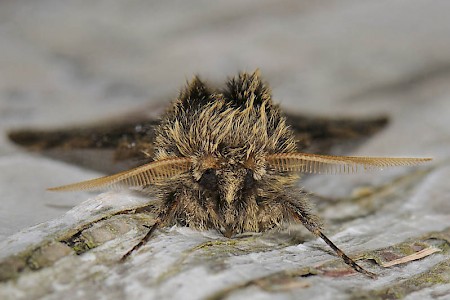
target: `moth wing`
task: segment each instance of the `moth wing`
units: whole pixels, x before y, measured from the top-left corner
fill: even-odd
[[[9,132],[9,139],[15,143],[32,151],[36,151],[46,156],[82,166],[91,169],[110,174],[135,167],[150,162],[154,151],[153,146],[155,139],[154,128],[159,124],[158,113],[162,113],[164,105],[159,106],[130,113],[110,120],[88,126],[50,130],[20,129]],[[382,129],[387,122],[387,118],[383,117],[368,119],[333,119],[319,118],[290,114],[286,114],[287,122],[294,131],[298,144],[298,149],[311,153],[330,153],[332,147],[339,145],[353,146],[364,137],[367,137]],[[147,114],[150,110],[152,114]]]
[[[8,133],[9,139],[15,143],[32,151],[38,152],[43,155],[106,173],[113,173],[128,169],[150,162],[153,155],[153,145],[155,138],[154,129],[160,121],[146,116],[131,116],[126,119],[111,121],[107,121],[89,126],[60,129],[39,130],[33,129],[24,129],[14,130]]]
[[[348,151],[385,127],[388,123],[388,118],[384,116],[367,118],[356,118],[352,119],[348,118],[332,119],[328,118],[312,117],[303,115],[289,114],[285,114],[286,120],[294,132],[297,143],[297,149],[310,153],[320,153],[329,154],[334,146],[339,146],[341,151],[344,150]]]
[[[271,167],[279,171],[288,171],[319,174],[320,173],[330,174],[345,173],[355,173],[361,170],[382,169],[387,167],[400,166],[411,166],[426,162],[431,160],[431,158],[403,158],[381,157],[364,157],[342,156],[324,155],[304,153],[286,153],[282,154],[273,154],[266,157],[267,161]]]
[[[144,187],[160,183],[180,174],[187,172],[190,167],[192,161],[188,158],[170,158],[165,160],[155,161],[133,169],[121,172],[116,174],[85,181],[57,187],[49,188],[50,191],[66,191],[89,190],[97,190],[113,188],[128,187]]]

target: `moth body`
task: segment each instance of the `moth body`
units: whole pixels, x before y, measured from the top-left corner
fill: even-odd
[[[123,260],[147,242],[157,227],[173,225],[187,226],[201,230],[214,228],[227,237],[244,232],[261,232],[288,223],[301,223],[311,232],[322,239],[354,270],[371,277],[376,276],[358,265],[323,234],[320,219],[312,213],[307,198],[298,186],[299,173],[343,173],[356,172],[360,169],[382,168],[392,166],[414,165],[431,159],[428,158],[405,158],[361,157],[323,155],[298,152],[296,145],[303,141],[296,141],[294,131],[286,124],[286,120],[278,106],[273,104],[270,89],[260,78],[257,71],[252,74],[242,73],[228,81],[223,90],[212,90],[196,76],[185,88],[147,140],[155,139],[151,149],[142,150],[146,153],[153,153],[154,161],[136,168],[112,175],[87,181],[54,188],[49,190],[69,190],[100,189],[118,185],[144,188],[155,193],[160,201],[155,223],[141,241],[123,256]]]
[[[189,157],[192,161],[192,166],[190,171],[165,181],[158,186],[163,203],[162,210],[175,203],[174,209],[166,221],[166,225],[175,224],[201,229],[213,228],[218,230],[228,237],[234,234],[251,231],[257,232],[269,229],[288,221],[292,221],[293,217],[288,208],[295,207],[315,220],[309,211],[308,206],[301,192],[296,186],[297,174],[293,172],[280,172],[268,167],[265,157],[273,153],[296,153],[296,142],[292,130],[286,125],[286,121],[278,107],[273,104],[269,88],[261,81],[256,73],[250,75],[244,73],[228,82],[226,89],[222,91],[210,91],[203,82],[196,77],[182,93],[172,108],[163,119],[156,131],[155,148],[155,160],[162,160],[174,157]]]

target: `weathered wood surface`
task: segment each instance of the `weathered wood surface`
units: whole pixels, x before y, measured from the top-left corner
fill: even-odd
[[[216,84],[239,70],[260,69],[273,88],[274,97],[288,110],[327,116],[368,116],[389,114],[391,122],[387,128],[354,151],[354,155],[434,156],[435,160],[428,166],[351,176],[310,176],[300,184],[322,197],[311,197],[325,221],[329,237],[369,269],[379,274],[377,281],[353,274],[330,251],[326,245],[300,228],[228,240],[214,232],[198,232],[183,228],[169,228],[158,232],[152,241],[123,265],[116,262],[144,233],[143,224],[151,224],[152,216],[141,211],[116,213],[145,205],[148,200],[131,194],[111,192],[97,196],[80,193],[57,194],[45,192],[46,187],[93,177],[99,174],[21,151],[2,137],[0,145],[0,299],[26,299],[44,297],[48,299],[136,298],[149,299],[183,298],[278,299],[310,298],[319,299],[373,298],[446,299],[450,293],[450,256],[449,252],[450,202],[449,178],[450,114],[450,26],[448,1],[276,1],[228,1],[213,5],[208,1],[188,1],[152,3],[143,1],[103,1],[95,2],[48,1],[3,1],[0,5],[0,128],[3,132],[16,127],[50,128],[96,121],[173,98],[182,84],[196,72]]]

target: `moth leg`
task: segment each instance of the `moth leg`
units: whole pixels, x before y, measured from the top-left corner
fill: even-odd
[[[336,253],[340,258],[342,258],[345,263],[351,267],[356,271],[365,275],[373,279],[377,279],[377,275],[374,273],[370,272],[366,270],[360,266],[352,259],[348,256],[340,249],[330,240],[318,229],[313,232],[315,234],[324,240]]]
[[[139,243],[138,243],[131,249],[126,253],[124,254],[120,260],[120,262],[124,262],[132,253],[140,248],[146,244],[149,240],[153,234],[156,229],[163,223],[165,222],[176,205],[177,203],[176,201],[172,201],[172,202],[168,208],[167,208],[160,213],[156,219],[155,223],[150,227],[149,226],[149,230]]]
[[[290,211],[294,218],[298,220],[311,232],[325,241],[325,243],[329,245],[342,260],[353,269],[358,272],[363,274],[373,279],[377,279],[377,275],[373,273],[366,270],[360,266],[340,249],[326,236],[325,236],[321,230],[321,227],[315,216],[312,215],[303,209],[291,203],[290,207]]]
[[[133,252],[140,248],[147,243],[150,238],[155,230],[158,228],[161,223],[161,219],[158,218],[154,224],[152,225],[147,233],[141,240],[138,244],[137,244],[130,250],[125,254],[122,257],[120,261],[120,262],[124,262],[131,254]]]

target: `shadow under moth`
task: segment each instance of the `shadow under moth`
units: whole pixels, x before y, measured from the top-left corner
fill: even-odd
[[[324,235],[320,218],[313,213],[305,193],[298,185],[299,173],[350,173],[368,169],[413,165],[430,160],[425,158],[356,157],[331,155],[332,147],[375,133],[387,123],[387,119],[382,117],[369,120],[328,120],[288,114],[283,114],[279,107],[273,103],[270,89],[257,72],[251,73],[242,73],[228,80],[223,89],[212,89],[196,76],[183,90],[173,104],[160,120],[145,118],[108,125],[57,131],[13,131],[9,136],[11,140],[28,148],[45,152],[87,149],[107,150],[113,154],[109,156],[110,161],[135,164],[138,158],[144,163],[113,175],[48,189],[54,191],[95,190],[125,186],[156,195],[161,203],[156,209],[156,221],[139,243],[123,255],[122,261],[147,242],[158,227],[175,225],[186,226],[199,230],[214,229],[229,237],[246,232],[262,232],[289,223],[301,223],[311,232],[325,241],[345,263],[356,271],[373,278],[375,274],[364,269],[348,256]],[[109,162],[103,170],[116,171]]]

